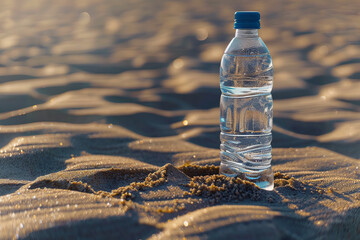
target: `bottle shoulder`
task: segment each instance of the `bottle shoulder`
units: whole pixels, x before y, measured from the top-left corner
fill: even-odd
[[[230,42],[226,49],[224,53],[226,54],[237,55],[257,55],[270,54],[268,48],[260,37],[254,38],[246,38],[234,37]]]

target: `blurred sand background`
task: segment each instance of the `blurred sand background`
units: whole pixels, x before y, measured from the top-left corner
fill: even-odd
[[[2,0],[0,12],[0,239],[282,239],[359,239],[360,231],[360,111],[360,58],[359,1],[165,1],[155,0],[109,1]],[[274,63],[274,91],[273,169],[277,172],[274,192],[266,192],[246,183],[230,181],[217,175],[219,160],[219,64],[222,53],[234,34],[232,24],[235,10],[261,11],[262,28],[260,34],[270,50]]]

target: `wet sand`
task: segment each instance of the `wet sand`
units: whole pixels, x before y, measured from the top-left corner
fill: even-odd
[[[254,1],[177,1],[75,1],[5,0],[0,11],[0,239],[308,239],[358,239],[360,232],[360,121],[359,44],[360,40],[358,3],[354,1]],[[237,10],[257,10],[261,12],[262,23],[261,36],[269,48],[274,62],[274,90],[273,167],[275,174],[275,190],[271,192],[261,190],[251,183],[218,175],[219,157],[219,61],[224,50],[234,33],[232,28],[233,14]]]

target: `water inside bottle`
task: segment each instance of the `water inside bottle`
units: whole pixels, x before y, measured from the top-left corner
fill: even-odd
[[[271,166],[271,143],[272,137],[271,133],[273,113],[273,102],[271,94],[273,76],[272,61],[269,54],[251,55],[244,55],[224,54],[221,64],[220,73],[220,85],[222,93],[220,104],[220,123],[221,133],[220,137],[221,141],[221,158],[220,173],[232,177],[237,176],[255,183],[261,188],[267,190],[273,190],[273,174]]]

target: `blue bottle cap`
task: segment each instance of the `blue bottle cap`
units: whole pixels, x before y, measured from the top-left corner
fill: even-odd
[[[260,29],[260,13],[255,11],[237,11],[236,13],[235,11],[234,29]]]

